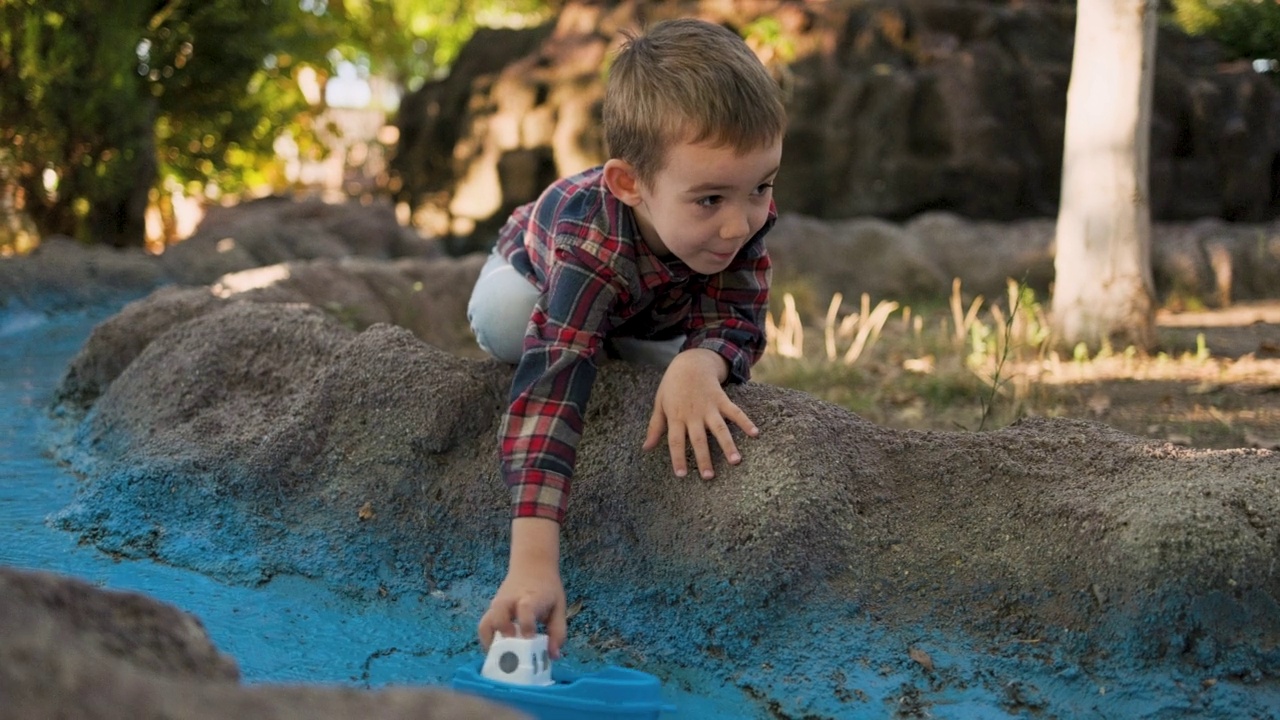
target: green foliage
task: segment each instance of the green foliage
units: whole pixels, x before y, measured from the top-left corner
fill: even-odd
[[[159,101],[155,132],[162,174],[196,190],[212,184],[219,192],[238,192],[270,179],[274,139],[286,129],[304,142],[314,141],[316,109],[308,102],[298,81],[302,67],[327,65],[325,54],[337,39],[332,18],[306,10],[307,4],[232,0],[170,1],[149,20],[137,52],[137,74],[145,78],[146,90]]]
[[[346,0],[342,5],[344,36],[336,48],[343,57],[409,88],[422,80],[438,77],[449,68],[463,46],[480,26],[526,25],[545,21],[557,3],[544,0]]]
[[[127,194],[133,169],[144,162],[150,148],[135,137],[153,108],[132,76],[130,28],[138,24],[142,14],[128,3],[104,2],[101,11],[88,12],[66,0],[10,0],[0,5],[0,143],[10,151],[4,160],[40,228],[73,233],[87,220],[92,205]],[[54,179],[46,170],[59,174],[56,193],[46,191]],[[112,52],[113,47],[126,49],[126,53]]]
[[[13,148],[7,162],[26,208],[42,234],[59,233],[121,245],[142,243],[142,209],[159,170],[181,182],[235,189],[243,184],[253,157],[269,156],[275,133],[307,107],[290,71],[297,58],[321,59],[328,46],[320,16],[310,15],[293,3],[231,0],[158,0],[146,4],[132,0],[102,0],[92,5],[74,0],[3,0],[0,11],[0,144]]]
[[[445,69],[478,25],[543,19],[550,4],[541,0],[98,0],[0,0],[0,216],[20,208],[34,221],[40,235],[59,233],[122,246],[143,243],[142,214],[153,187],[181,185],[191,194],[237,193],[263,185],[283,185],[272,144],[285,132],[309,155],[322,155],[317,124],[324,106],[304,93],[303,80],[310,74],[319,89],[335,63],[344,58],[405,84]],[[9,218],[0,217],[0,251],[8,245]]]
[[[790,62],[796,58],[796,48],[794,40],[787,35],[780,21],[773,16],[765,15],[745,25],[742,30],[742,35],[749,45],[754,48],[766,48],[771,51],[771,55],[784,62]]]
[[[1280,3],[1275,0],[1173,0],[1173,18],[1175,23],[1189,34],[1207,36],[1221,43],[1232,57],[1247,59],[1280,57]]]

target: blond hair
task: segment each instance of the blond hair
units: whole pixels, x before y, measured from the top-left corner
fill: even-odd
[[[664,166],[668,147],[680,142],[707,142],[745,152],[767,146],[781,138],[787,123],[779,86],[743,40],[727,28],[699,20],[686,18],[659,22],[642,35],[628,34],[609,71],[603,109],[604,137],[610,156],[631,164],[640,180],[649,183]]]

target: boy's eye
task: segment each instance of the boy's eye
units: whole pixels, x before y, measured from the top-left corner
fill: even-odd
[[[705,207],[712,207],[720,203],[722,199],[722,196],[716,195],[699,198],[699,199],[695,201],[698,206]]]
[[[767,183],[764,183],[756,188],[756,194],[762,195],[768,192],[775,185],[771,182]]]

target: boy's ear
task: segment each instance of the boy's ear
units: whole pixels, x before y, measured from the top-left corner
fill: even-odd
[[[606,162],[603,170],[605,183],[608,189],[625,204],[632,207],[639,205],[642,200],[640,190],[640,181],[633,167],[628,162],[614,157]]]

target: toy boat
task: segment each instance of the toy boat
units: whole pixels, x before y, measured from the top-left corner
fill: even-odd
[[[638,670],[611,666],[593,673],[578,673],[558,663],[553,669],[546,653],[546,637],[542,634],[533,639],[496,637],[487,658],[457,669],[450,684],[453,689],[504,704],[530,715],[537,720],[625,720],[656,719],[664,712],[674,712],[676,707],[662,701],[660,683],[656,677]]]

